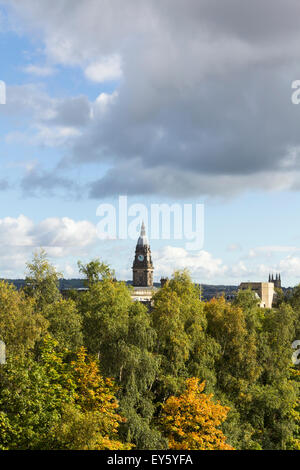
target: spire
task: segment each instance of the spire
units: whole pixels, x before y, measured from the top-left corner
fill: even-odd
[[[269,277],[268,282],[271,282],[271,276],[269,272]]]
[[[138,239],[137,245],[140,246],[144,246],[149,245],[148,240],[146,235],[146,231],[144,222],[143,220],[141,226],[140,237]]]

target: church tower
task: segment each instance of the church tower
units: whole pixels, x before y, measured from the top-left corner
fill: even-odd
[[[281,288],[281,277],[280,272],[278,275],[276,272],[276,276],[274,279],[274,275],[269,274],[269,282],[272,282],[273,283],[275,288]]]
[[[146,234],[144,222],[142,222],[141,230],[140,235],[137,242],[135,253],[135,257],[132,269],[133,269],[133,287],[153,287],[153,270],[154,270],[151,257],[151,252],[149,243]]]

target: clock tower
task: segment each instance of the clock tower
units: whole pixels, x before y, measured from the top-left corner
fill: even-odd
[[[151,252],[149,243],[146,234],[144,222],[142,222],[141,228],[141,232],[137,242],[135,253],[135,257],[132,269],[133,269],[133,287],[153,287],[153,270],[154,270],[151,257]]]

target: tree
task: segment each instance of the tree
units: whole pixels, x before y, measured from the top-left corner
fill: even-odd
[[[223,404],[231,408],[227,419],[223,426],[224,432],[230,439],[233,446],[237,448],[248,448],[259,449],[259,444],[252,439],[255,429],[249,422],[249,418],[246,410],[253,397],[249,388],[259,377],[261,368],[257,358],[256,328],[257,308],[257,303],[251,291],[238,293],[236,300],[233,304],[225,301],[224,297],[213,299],[205,304],[204,311],[208,322],[207,333],[219,344],[219,350],[215,362],[215,372],[217,380],[215,390],[215,394]]]
[[[71,379],[68,366],[63,360],[63,354],[55,351],[56,343],[48,337],[43,343],[41,350],[41,361],[37,362],[31,354],[23,354],[9,358],[6,365],[2,366],[0,372],[0,410],[4,419],[4,428],[0,438],[0,447],[11,449],[44,449],[49,448],[49,437],[50,429],[59,421],[63,404],[70,403],[74,400],[75,386]]]
[[[59,283],[59,279],[62,275],[56,271],[56,270],[48,261],[46,252],[42,249],[38,252],[35,252],[32,262],[27,264],[27,274],[25,280],[25,285],[24,290],[27,295],[35,299],[36,305],[36,309],[41,312],[46,306],[60,299]]]
[[[76,304],[72,299],[59,299],[45,306],[42,313],[49,323],[48,330],[57,341],[62,349],[66,348],[72,351],[76,351],[79,347],[83,345],[82,322],[82,318],[77,309]]]
[[[114,395],[116,390],[112,380],[103,378],[96,362],[88,358],[84,349],[80,349],[75,360],[71,364],[68,360],[69,351],[58,351],[57,342],[48,336],[42,343],[40,360],[36,361],[31,355],[16,356],[0,369],[0,449],[130,449],[131,445],[120,442],[117,435],[118,426],[124,419],[117,413],[118,403]]]
[[[116,439],[112,439],[102,434],[103,426],[102,415],[96,412],[91,412],[87,411],[83,413],[78,407],[66,403],[62,408],[62,413],[61,418],[57,424],[51,429],[50,434],[53,438],[52,449],[69,450],[130,450],[133,446],[129,443],[124,444],[120,441]]]
[[[282,303],[279,308],[266,311],[262,321],[258,339],[258,361],[262,369],[261,373],[256,385],[252,386],[252,400],[248,405],[249,421],[253,423],[254,428],[259,430],[257,437],[263,449],[285,449],[294,433],[296,425],[291,416],[293,408],[299,392],[296,382],[290,379],[290,370],[292,354],[292,343],[295,337],[296,314],[289,305]]]
[[[220,352],[216,363],[218,384],[219,387],[225,389],[227,393],[235,394],[239,393],[242,386],[247,383],[256,380],[260,373],[260,368],[257,362],[257,349],[253,332],[248,330],[245,315],[242,309],[238,306],[225,301],[224,297],[217,299],[213,299],[209,302],[205,304],[205,312],[208,323],[207,332],[210,335],[217,341],[220,346]]]
[[[293,289],[292,293],[288,298],[288,303],[292,308],[296,316],[295,321],[296,321],[295,326],[295,338],[300,338],[300,284]]]
[[[118,440],[117,434],[120,423],[126,421],[117,412],[119,405],[115,396],[116,390],[114,383],[111,379],[106,379],[101,376],[97,363],[93,360],[88,358],[85,348],[82,348],[78,351],[76,360],[71,363],[71,367],[73,379],[76,385],[75,392],[75,401],[76,407],[68,405],[63,407],[62,418],[52,431],[52,433],[59,444],[60,448],[74,449],[113,450],[124,450],[132,448],[131,443],[124,444]]]
[[[225,421],[229,408],[225,407],[212,401],[212,396],[202,393],[205,386],[205,382],[199,383],[198,378],[191,378],[186,380],[186,389],[183,394],[178,397],[174,396],[170,396],[162,408],[160,421],[164,435],[167,437],[170,449],[179,450],[229,450],[233,449],[230,445],[226,444],[226,438],[220,428],[221,424]]]
[[[215,364],[217,380],[216,395],[225,405],[230,406],[231,410],[223,427],[224,431],[234,446],[243,449],[284,449],[294,432],[294,424],[290,418],[297,391],[294,383],[289,380],[289,370],[291,362],[292,350],[291,345],[295,335],[295,314],[289,306],[282,303],[278,309],[258,309],[251,298],[252,293],[240,293],[233,304],[227,303],[224,298],[214,299],[205,305],[205,310],[208,322],[207,333],[214,337],[221,347],[221,352]]]
[[[85,284],[89,287],[103,279],[113,279],[114,273],[109,267],[109,266],[102,262],[98,258],[85,265],[80,261],[78,261],[79,272],[85,276]]]
[[[258,359],[263,369],[260,380],[262,384],[274,384],[281,383],[289,379],[292,353],[292,343],[295,339],[295,329],[297,320],[297,316],[289,304],[282,303],[278,309],[273,309],[266,314],[262,320],[262,325],[259,337],[259,354]]]
[[[166,443],[161,434],[157,428],[154,417],[156,412],[156,403],[153,388],[159,374],[161,362],[160,357],[153,352],[154,350],[157,336],[151,325],[151,320],[148,312],[146,308],[138,302],[132,303],[128,313],[128,325],[127,336],[124,338],[125,342],[120,349],[115,351],[116,356],[122,354],[122,359],[121,374],[117,379],[120,386],[120,391],[118,395],[120,400],[120,407],[124,416],[126,417],[126,422],[120,425],[120,435],[126,440],[134,442],[139,449],[160,449],[166,447]]]
[[[188,271],[175,272],[173,278],[164,285],[153,297],[153,308],[151,312],[152,325],[156,332],[157,338],[154,351],[161,357],[161,368],[159,377],[155,385],[158,401],[163,401],[171,394],[176,394],[183,389],[185,379],[193,374],[202,379],[206,379],[210,390],[215,383],[214,362],[218,349],[217,343],[206,335],[207,322],[200,297],[200,290],[193,284]]]
[[[26,298],[23,292],[17,291],[13,285],[0,280],[0,338],[5,342],[7,349],[7,354],[11,355],[14,353],[20,353],[25,350],[34,348],[35,345],[47,331],[48,323],[40,313],[35,311],[34,307],[34,303],[31,298]]]
[[[89,290],[85,292],[77,299],[78,309],[83,315],[83,323],[84,340],[89,352],[98,356],[101,362],[101,369],[104,375],[113,378],[119,387],[117,395],[120,402],[120,408],[127,421],[120,424],[120,433],[124,441],[131,441],[140,449],[160,448],[164,445],[164,441],[152,422],[155,410],[154,397],[151,389],[158,375],[160,360],[153,352],[156,334],[151,324],[151,320],[145,306],[132,301],[129,288],[122,282],[116,282],[111,275],[104,275],[101,281],[89,283]],[[104,272],[108,274],[108,267],[104,267]]]
[[[296,401],[293,405],[290,418],[295,424],[294,432],[287,444],[287,448],[293,450],[300,450],[300,372],[299,368],[293,367],[291,370],[291,379],[297,384],[298,390]]]
[[[88,291],[82,293],[78,300],[78,308],[81,313],[83,320],[83,326],[84,342],[88,349],[89,353],[101,355],[101,359],[102,365],[109,376],[114,376],[121,373],[121,359],[116,358],[116,362],[112,361],[112,354],[114,355],[115,348],[119,347],[127,334],[128,324],[128,313],[132,303],[129,291],[125,283],[114,282],[111,278],[108,277],[99,282],[92,284]]]

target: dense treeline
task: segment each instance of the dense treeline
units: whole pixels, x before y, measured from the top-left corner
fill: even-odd
[[[0,366],[0,449],[165,449],[300,449],[300,405],[299,400],[300,370],[292,362],[292,342],[300,338],[300,286],[287,301],[279,291],[276,309],[260,309],[251,291],[240,292],[233,303],[226,302],[223,297],[206,302],[201,301],[201,295],[186,271],[178,272],[155,294],[151,311],[140,303],[131,301],[130,287],[116,280],[108,267],[96,260],[86,265],[79,263],[79,270],[85,277],[88,289],[83,292],[72,291],[68,299],[62,298],[58,286],[59,273],[48,263],[45,253],[41,252],[29,263],[25,287],[18,291],[8,283],[0,282],[0,337],[7,346],[7,363]]]

